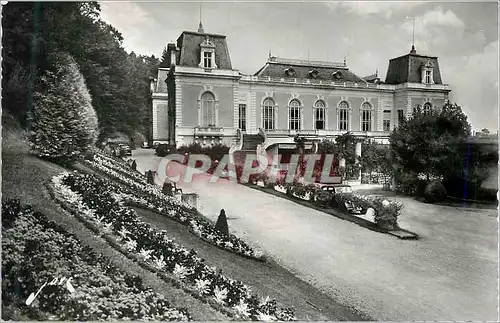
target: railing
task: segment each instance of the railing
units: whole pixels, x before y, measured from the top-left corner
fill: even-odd
[[[285,77],[286,78],[263,76],[242,76],[241,81],[258,82],[274,83],[291,84],[297,84],[314,85],[334,87],[357,88],[383,89],[388,90],[394,90],[395,86],[393,85],[377,84],[365,82],[353,82],[335,81],[312,79],[304,79]]]
[[[194,128],[194,135],[197,136],[223,136],[225,130],[221,127],[208,126],[202,127],[203,126],[198,126]]]
[[[296,135],[306,137],[314,137],[335,136],[342,135],[348,131],[334,130],[311,130],[307,129],[301,130],[277,129],[272,129],[270,130],[265,130],[266,137],[271,138],[278,136],[287,136],[292,137]],[[363,137],[367,136],[368,137],[382,138],[389,137],[390,132],[376,131],[367,132],[359,131],[351,131],[350,133],[354,135],[354,136]]]
[[[275,57],[271,57],[269,61],[272,62],[280,63],[285,64],[314,66],[319,67],[329,67],[346,68],[346,63],[334,62],[319,61],[311,60],[289,59]]]

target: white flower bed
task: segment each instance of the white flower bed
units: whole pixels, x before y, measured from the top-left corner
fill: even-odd
[[[212,298],[216,302],[234,310],[238,319],[249,319],[294,320],[293,310],[288,309],[277,309],[275,301],[267,301],[262,304],[255,304],[256,296],[251,294],[248,286],[224,276],[221,272],[217,272],[215,268],[206,266],[193,249],[190,251],[169,239],[165,231],[157,232],[147,223],[141,221],[135,211],[122,205],[121,200],[113,191],[115,187],[108,182],[91,175],[82,175],[76,173],[64,173],[53,178],[55,193],[58,199],[69,197],[66,201],[86,220],[92,223],[104,232],[106,227],[111,228],[111,235],[120,242],[123,248],[138,255],[145,262],[154,266],[158,269],[174,275],[180,280],[196,289],[200,296]]]
[[[133,191],[121,192],[121,196],[120,200],[131,202],[140,206],[162,214],[171,218],[189,227],[191,232],[203,239],[223,249],[248,257],[260,260],[264,260],[263,252],[256,250],[239,238],[233,235],[226,236],[215,229],[214,225],[202,217],[197,215],[196,209],[192,206],[179,200],[178,197],[171,197],[166,195],[157,186],[142,182],[135,181],[107,167],[105,163],[85,161],[90,165],[123,184]],[[141,197],[138,197],[135,192],[140,193]]]

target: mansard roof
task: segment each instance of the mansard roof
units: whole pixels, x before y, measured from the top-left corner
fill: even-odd
[[[387,84],[400,84],[409,82],[412,83],[421,83],[421,67],[429,62],[433,65],[433,79],[435,84],[443,84],[440,73],[440,71],[437,57],[417,54],[413,49],[410,53],[390,60],[385,82]]]
[[[201,57],[201,49],[200,45],[208,38],[215,46],[215,62],[219,69],[225,69],[232,70],[229,52],[225,35],[184,31],[177,40],[177,46],[179,49],[179,56],[177,59],[177,64],[183,66],[198,67]]]
[[[308,79],[314,79],[341,82],[357,82],[364,83],[365,81],[349,70],[345,63],[341,63],[317,61],[312,61],[289,59],[274,57],[270,57],[264,66],[253,75],[255,76],[264,77],[268,77]]]

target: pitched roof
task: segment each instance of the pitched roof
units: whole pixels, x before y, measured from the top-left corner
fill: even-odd
[[[433,66],[433,79],[435,84],[443,84],[442,81],[437,57],[417,54],[416,52],[411,52],[407,54],[390,60],[386,77],[385,84],[398,84],[410,82],[411,83],[421,83],[421,66],[426,64],[429,60]]]
[[[340,63],[316,61],[307,61],[270,57],[266,64],[254,74],[254,76],[267,77],[273,77],[286,78],[286,77],[302,79],[313,79],[334,81],[359,82],[364,83],[365,81],[350,71],[344,63]],[[287,70],[293,72],[288,74],[287,75]],[[314,73],[315,70],[318,73]],[[336,76],[334,78],[334,72]]]
[[[207,36],[215,46],[215,62],[219,69],[232,69],[228,48],[225,35],[202,33],[188,31],[184,31],[177,40],[177,46],[180,51],[179,56],[177,59],[177,64],[183,66],[198,67],[201,57],[201,50],[200,45],[206,40]]]

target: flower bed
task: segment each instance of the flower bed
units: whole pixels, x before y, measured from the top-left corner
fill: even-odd
[[[280,183],[276,186],[280,188],[280,191],[285,191],[287,195],[309,200],[310,202],[324,207],[327,206],[342,206],[349,201],[356,207],[366,210],[370,208],[374,209],[375,215],[374,220],[377,225],[382,228],[389,229],[397,228],[397,221],[402,209],[402,204],[379,197],[369,197],[352,194],[340,194],[332,195],[332,193],[325,191],[313,185],[305,185],[297,182],[295,183]],[[341,211],[345,211],[342,207],[338,207]]]
[[[124,273],[110,264],[109,260],[95,253],[89,248],[82,246],[74,235],[67,233],[64,229],[48,219],[42,214],[34,211],[29,207],[21,207],[18,201],[10,201],[2,204],[2,247],[3,251],[2,274],[2,295],[3,305],[16,309],[17,315],[23,315],[34,320],[114,320],[118,319],[175,321],[192,319],[186,309],[172,308],[164,297],[143,286],[141,278]],[[69,285],[74,289],[71,293],[67,284],[47,286],[37,295],[33,303],[26,305],[25,303],[31,293],[36,293],[45,283],[64,278],[72,278]],[[16,319],[16,316],[5,319]]]
[[[138,172],[134,170],[127,164],[119,161],[115,159],[99,153],[95,153],[91,162],[97,163],[104,167],[112,170],[123,176],[127,177],[140,183],[146,183],[146,177]],[[85,161],[88,162],[90,161]]]
[[[132,205],[139,206],[161,214],[170,218],[188,227],[192,233],[198,236],[204,240],[221,248],[234,253],[261,261],[265,260],[262,253],[254,249],[241,239],[233,235],[225,235],[216,230],[214,225],[198,213],[196,209],[188,204],[166,195],[157,186],[142,182],[138,182],[130,178],[123,176],[112,169],[101,163],[90,161],[85,161],[89,166],[102,172],[123,185],[119,187],[110,183],[106,184],[116,192],[122,194],[124,201]]]
[[[165,231],[157,232],[147,223],[141,221],[135,211],[124,205],[123,196],[113,191],[113,187],[106,181],[91,175],[82,175],[75,173],[66,173],[53,177],[53,184],[59,198],[67,202],[87,221],[100,230],[103,235],[112,236],[120,245],[124,249],[139,256],[143,262],[153,266],[160,271],[174,276],[181,282],[191,287],[201,297],[212,301],[231,310],[235,317],[239,319],[268,320],[294,320],[292,309],[278,309],[275,301],[267,300],[260,302],[256,296],[251,294],[250,289],[242,283],[228,278],[214,268],[208,267],[196,254],[194,250],[188,250],[169,239]]]

